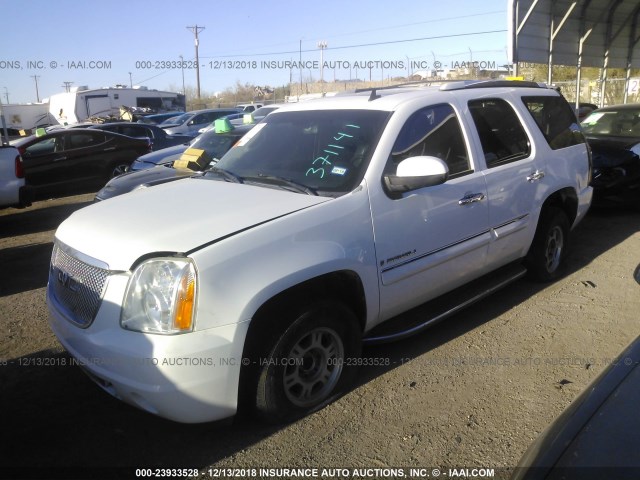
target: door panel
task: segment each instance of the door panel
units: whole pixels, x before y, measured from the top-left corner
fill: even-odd
[[[454,109],[448,103],[420,109],[409,117],[399,134],[384,173],[394,173],[399,162],[406,158],[418,156],[436,156],[447,164],[451,177],[444,184],[418,189],[397,198],[387,195],[372,196],[373,222],[380,279],[381,305],[381,321],[411,307],[420,304],[483,274],[489,242],[487,189],[484,174],[472,170],[467,145]]]
[[[544,182],[545,165],[539,153],[532,150],[529,136],[515,110],[505,99],[482,99],[469,101],[469,107],[479,138],[487,168],[484,172],[487,185],[489,202],[489,224],[492,234],[492,242],[489,249],[488,264],[493,269],[520,258],[525,255],[536,227],[538,211],[532,211],[533,206],[542,204],[540,183]]]
[[[23,155],[23,161],[25,172],[25,179],[27,184],[37,187],[59,182],[64,178],[59,175],[59,168],[60,162],[65,162],[64,147],[64,137],[60,134],[39,139],[25,148],[25,152]]]

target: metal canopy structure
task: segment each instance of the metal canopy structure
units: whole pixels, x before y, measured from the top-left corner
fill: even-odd
[[[577,88],[579,93],[581,67],[594,67],[602,69],[600,98],[604,99],[608,68],[626,68],[626,81],[624,102],[627,103],[627,93],[631,69],[640,67],[640,0],[508,0],[509,22],[509,60],[515,65],[520,62],[549,64],[548,84],[552,82],[551,65],[577,66]]]

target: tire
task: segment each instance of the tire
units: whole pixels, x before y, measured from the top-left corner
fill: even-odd
[[[280,335],[266,357],[261,359],[255,399],[255,411],[261,419],[270,423],[289,422],[320,409],[340,396],[351,384],[355,376],[357,362],[349,361],[360,356],[361,348],[361,336],[356,317],[348,308],[338,302],[324,302],[307,307]]]
[[[566,259],[569,248],[569,236],[570,228],[567,216],[559,207],[548,207],[542,211],[534,239],[526,258],[525,263],[531,279],[542,282],[552,281],[562,276],[566,267]]]
[[[109,179],[114,178],[128,171],[130,166],[129,164],[121,163],[117,163],[117,164],[112,165],[110,174]]]

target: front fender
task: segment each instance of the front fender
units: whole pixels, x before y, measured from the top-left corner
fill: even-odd
[[[192,254],[198,271],[199,283],[196,329],[210,328],[251,319],[260,306],[281,292],[316,277],[336,271],[352,271],[361,279],[366,302],[367,322],[377,317],[379,306],[378,277],[370,209],[365,183],[354,192],[263,224],[213,244]]]

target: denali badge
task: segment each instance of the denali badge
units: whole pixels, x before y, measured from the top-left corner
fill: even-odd
[[[68,273],[58,269],[57,278],[58,282],[65,288],[69,289],[73,292],[78,292],[79,288],[78,282]]]

